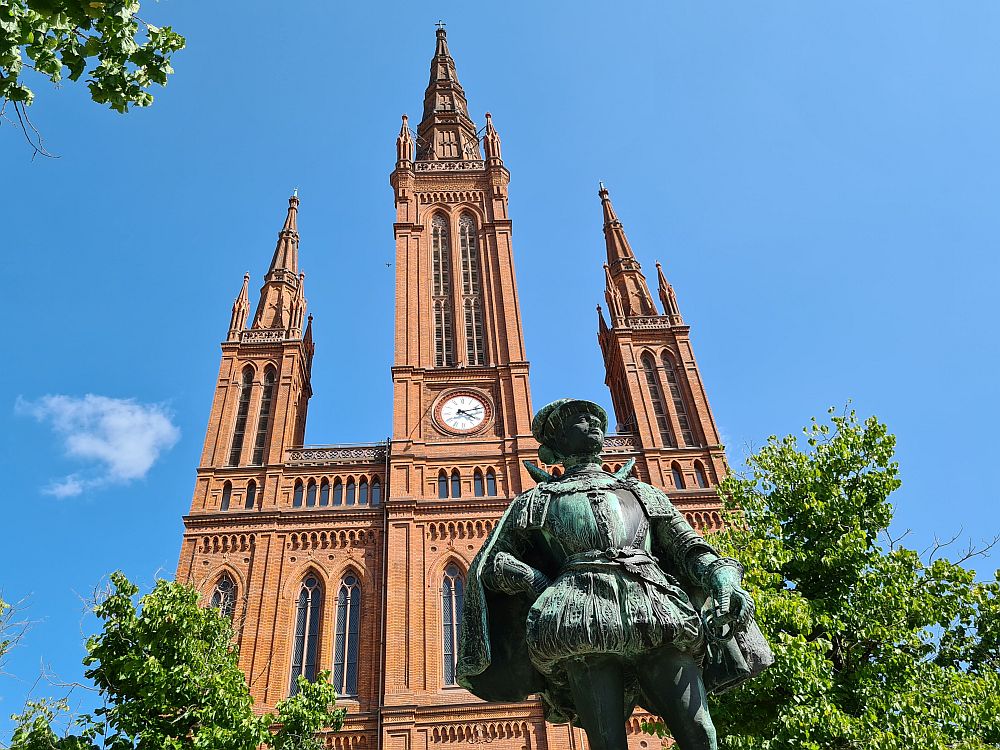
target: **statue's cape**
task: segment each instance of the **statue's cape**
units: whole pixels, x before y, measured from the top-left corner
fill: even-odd
[[[512,595],[486,588],[482,582],[484,569],[498,541],[515,534],[538,534],[530,548],[545,548],[541,531],[552,495],[561,494],[558,482],[540,484],[514,498],[472,563],[466,584],[457,673],[459,684],[482,699],[495,702],[517,702],[534,693],[541,693],[546,705],[548,721],[565,722],[575,714],[567,691],[548,684],[544,676],[536,670],[529,657],[526,642],[526,618],[534,598],[525,593]],[[756,624],[752,620],[748,627],[730,640],[708,644],[703,676],[706,691],[718,693],[733,688],[773,663],[773,657]],[[703,610],[709,594],[677,567],[672,554],[653,536],[653,551],[663,570],[674,576],[697,610]],[[660,518],[676,519],[680,514],[663,492],[647,484],[632,480],[628,482],[651,519]],[[522,557],[523,561],[540,570],[554,580],[559,571],[547,569],[550,563],[541,556],[537,559]],[[699,538],[699,546],[712,547]]]

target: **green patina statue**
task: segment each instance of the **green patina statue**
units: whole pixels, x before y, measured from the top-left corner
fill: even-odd
[[[625,722],[637,704],[663,719],[681,750],[716,750],[716,738],[705,693],[726,691],[771,665],[773,657],[753,619],[753,600],[741,586],[742,569],[737,561],[720,556],[689,524],[661,490],[630,477],[633,461],[614,474],[603,471],[600,458],[607,424],[606,412],[593,402],[562,398],[538,411],[531,425],[543,463],[564,465],[565,474],[557,479],[529,463],[527,468],[541,483],[513,500],[472,564],[466,588],[458,667],[459,683],[486,701],[518,701],[534,693],[541,694],[549,722],[576,721],[585,728],[592,750],[626,750]]]

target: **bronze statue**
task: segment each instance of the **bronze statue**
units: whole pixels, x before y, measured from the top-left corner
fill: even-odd
[[[600,459],[608,418],[601,407],[589,401],[562,399],[542,408],[531,423],[543,463],[564,465],[566,474],[556,479],[532,464],[527,467],[541,483],[514,499],[473,562],[467,582],[458,665],[459,683],[486,701],[516,701],[540,692],[549,722],[576,721],[585,728],[592,750],[625,750],[625,723],[637,704],[663,719],[681,750],[716,750],[716,738],[705,693],[723,691],[757,674],[774,660],[753,619],[754,604],[741,585],[742,569],[737,561],[720,556],[687,522],[662,491],[630,477],[633,461],[614,474],[603,471]]]

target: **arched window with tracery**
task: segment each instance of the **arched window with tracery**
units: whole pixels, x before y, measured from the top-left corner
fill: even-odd
[[[295,632],[293,646],[289,695],[295,695],[298,689],[297,678],[303,676],[310,681],[314,681],[317,673],[316,665],[323,595],[321,583],[315,574],[310,573],[304,578],[298,594],[295,613]]]
[[[665,350],[661,356],[666,375],[666,379],[685,445],[694,446],[695,442],[687,411],[685,398],[682,392],[682,386],[672,359]]]
[[[320,488],[319,506],[328,506],[330,498],[330,487],[329,480],[324,477],[321,482]]]
[[[468,365],[480,365],[485,363],[485,340],[483,330],[482,298],[480,280],[480,267],[476,223],[474,218],[466,212],[460,217],[459,228],[462,274],[463,311],[466,342],[466,356]]]
[[[248,366],[243,369],[236,418],[228,464],[233,467],[239,464],[245,436],[248,414],[252,391],[254,371],[252,367]]]
[[[255,480],[250,480],[247,485],[244,508],[247,510],[253,510],[255,507],[257,486]]]
[[[655,361],[651,354],[647,352],[640,358],[650,396],[651,405],[656,423],[661,439],[665,447],[676,447],[665,406],[662,389],[657,375]]]
[[[309,479],[307,486],[306,497],[306,507],[313,507],[316,505],[317,495],[317,486],[314,479]]]
[[[368,505],[369,501],[369,485],[366,477],[362,476],[359,481],[358,486],[358,505]]]
[[[455,498],[461,498],[461,480],[459,472],[457,469],[453,469],[451,476],[451,486],[450,497]]]
[[[487,495],[493,497],[497,495],[497,489],[496,474],[492,468],[488,468],[486,474],[486,487]]]
[[[232,484],[228,481],[226,481],[223,486],[220,508],[223,512],[229,510],[232,494]]]
[[[672,463],[671,468],[672,479],[676,490],[685,489],[685,485],[682,472],[678,463]]]
[[[477,468],[474,470],[473,481],[474,496],[479,497],[485,496],[485,489],[484,478],[481,470]]]
[[[293,497],[293,507],[301,507],[303,504],[304,487],[301,479],[295,481]]]
[[[435,334],[435,366],[454,366],[454,336],[452,318],[452,292],[451,255],[448,220],[442,213],[434,214],[431,224],[433,307]]]
[[[268,367],[264,376],[263,386],[252,464],[258,465],[263,463],[265,445],[270,422],[276,375],[275,371],[272,367]]]
[[[700,488],[707,488],[709,484],[706,472],[704,467],[698,460],[694,464],[695,473],[697,482]]]
[[[371,503],[374,508],[380,506],[382,498],[382,492],[381,483],[378,477],[374,476],[372,480],[371,489]]]
[[[339,696],[357,696],[358,653],[359,649],[359,629],[361,605],[361,590],[359,580],[355,574],[349,572],[342,580],[338,592],[336,622],[333,677],[333,682]]]
[[[339,506],[343,504],[343,485],[341,480],[338,476],[334,481],[333,490],[333,506]]]
[[[443,499],[448,497],[448,477],[444,469],[439,471],[438,480],[438,498]]]
[[[235,612],[236,596],[236,586],[231,576],[227,573],[223,573],[219,578],[213,591],[210,601],[210,605],[218,610],[223,616],[232,621]]]
[[[445,569],[442,585],[442,643],[444,684],[449,685],[457,684],[457,646],[462,614],[464,595],[464,582],[461,572],[456,564],[450,563]]]
[[[355,505],[355,491],[356,489],[354,477],[349,477],[346,482],[345,495],[345,504],[349,506]]]

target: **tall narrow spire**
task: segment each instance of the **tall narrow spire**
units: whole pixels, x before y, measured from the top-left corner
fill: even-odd
[[[476,128],[468,113],[468,106],[465,94],[458,80],[455,63],[449,51],[445,29],[439,26],[436,33],[436,49],[431,64],[429,84],[425,92],[423,118],[418,128],[417,161],[439,160],[477,160],[481,158]]]
[[[604,226],[608,263],[606,267],[609,285],[613,285],[618,290],[625,317],[657,315],[657,312],[640,266],[630,246],[622,224],[617,215],[611,202],[607,188],[600,182],[599,196],[601,200],[604,218]],[[614,310],[609,311],[614,319]]]
[[[242,332],[245,328],[249,313],[249,308],[248,291],[250,276],[249,272],[244,275],[241,289],[238,296],[235,300],[233,305],[230,325],[227,340],[232,341],[238,341]]]
[[[679,308],[675,292],[671,284],[667,280],[664,274],[661,264],[657,260],[656,264],[658,280],[658,290],[660,299],[664,310],[664,314],[670,318],[670,323],[674,325],[684,324]]]
[[[298,338],[301,334],[302,321],[305,314],[305,299],[303,295],[303,276],[298,271],[298,255],[299,237],[297,227],[297,214],[299,200],[296,189],[289,199],[286,217],[278,236],[278,240],[265,281],[262,287],[252,326],[253,329],[283,329],[287,338]]]
[[[397,139],[397,168],[405,168],[408,166],[412,169],[413,153],[413,142],[409,127],[407,115],[403,114],[401,127],[399,135]]]
[[[502,165],[501,147],[501,141],[493,123],[491,115],[488,111],[485,116],[486,122],[483,138],[483,149],[487,162],[487,166],[498,166]]]

